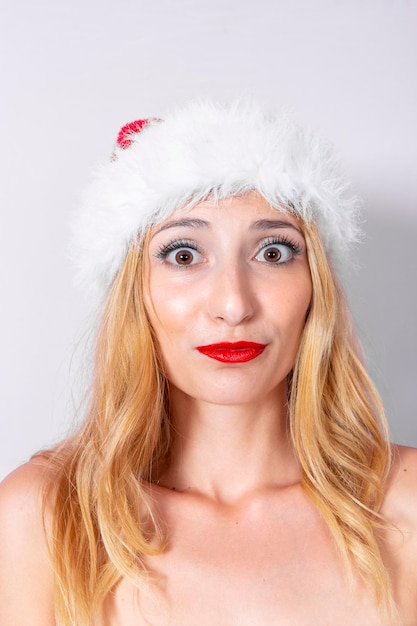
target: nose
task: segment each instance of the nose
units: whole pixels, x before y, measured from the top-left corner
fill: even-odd
[[[238,264],[226,267],[219,267],[217,272],[212,277],[212,282],[208,300],[208,308],[211,318],[225,323],[231,326],[236,326],[252,319],[256,309],[256,295],[251,286],[250,278],[244,268]]]

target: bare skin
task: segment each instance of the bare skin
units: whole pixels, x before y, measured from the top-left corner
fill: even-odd
[[[286,487],[265,487],[235,503],[220,503],[200,494],[185,492],[160,493],[156,496],[159,510],[170,527],[170,544],[166,554],[148,563],[159,575],[159,588],[140,594],[124,580],[106,603],[103,624],[123,626],[172,624],[185,626],[218,624],[224,626],[261,626],[265,624],[292,626],[379,626],[383,623],[369,591],[359,578],[350,590],[327,528],[297,483]],[[392,533],[384,547],[390,553],[386,562],[394,572],[393,581],[399,605],[399,625],[412,626],[417,623],[417,602],[415,564],[416,550],[415,537],[405,539],[398,532]],[[414,450],[404,449],[400,453],[403,459],[411,456],[416,471],[416,456]]]
[[[169,530],[169,546],[164,554],[148,562],[159,576],[157,584],[139,592],[124,579],[106,600],[98,626],[196,626],[217,626],[315,626],[383,626],[370,593],[359,579],[353,591],[348,588],[341,563],[326,527],[297,482],[290,481],[287,485],[264,485],[243,495],[235,501],[222,502],[210,495],[189,489],[181,491],[159,486],[152,486],[156,506]],[[55,626],[53,615],[53,576],[44,537],[40,511],[40,493],[47,469],[38,461],[32,461],[14,472],[0,485],[0,623],[4,626]],[[383,509],[388,520],[394,522],[399,530],[390,530],[382,544],[398,604],[398,626],[414,626],[417,622],[417,580],[415,564],[417,557],[417,500],[416,496],[417,450],[395,446],[393,450],[395,461]]]
[[[171,464],[148,489],[169,543],[162,555],[148,559],[148,566],[156,575],[155,581],[139,591],[123,578],[105,601],[102,614],[94,626],[360,626],[383,626],[371,591],[358,575],[351,588],[327,527],[301,487],[299,466],[287,438],[286,377],[293,363],[311,294],[311,285],[302,234],[296,231],[297,221],[286,215],[287,224],[254,231],[252,225],[260,219],[277,219],[277,213],[251,195],[223,207],[228,209],[221,217],[205,204],[192,210],[199,224],[175,225],[156,233],[150,244],[147,308],[157,334],[171,386],[172,415],[175,431]],[[40,505],[46,467],[36,459],[12,474],[0,487],[0,623],[4,626],[55,626],[53,615],[53,576],[43,532]],[[391,578],[398,606],[400,626],[417,625],[417,496],[417,450],[394,447],[394,461],[382,512],[396,526],[381,537],[381,547]],[[220,363],[196,351],[198,345],[243,339],[263,343],[268,346],[258,358],[236,365]],[[295,242],[300,251],[287,257],[285,247],[280,249],[288,263],[278,267],[263,255],[277,230]],[[176,268],[177,247],[166,256],[156,256],[163,246],[175,239],[197,241],[198,249],[182,245],[179,251],[194,254],[190,268]]]

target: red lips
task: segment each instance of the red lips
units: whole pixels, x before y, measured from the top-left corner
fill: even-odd
[[[196,349],[201,353],[215,360],[226,363],[242,363],[250,361],[262,354],[267,344],[261,344],[252,342],[240,341],[238,342],[226,342],[197,347]]]

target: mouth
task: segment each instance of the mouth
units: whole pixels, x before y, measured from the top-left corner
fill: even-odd
[[[199,346],[196,348],[200,353],[213,359],[225,363],[242,363],[250,361],[260,356],[268,344],[261,344],[252,342],[240,341],[238,342],[225,342],[216,344],[212,344],[204,346]]]

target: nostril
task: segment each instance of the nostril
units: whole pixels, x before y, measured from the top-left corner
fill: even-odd
[[[237,325],[246,322],[252,318],[256,309],[254,296],[251,291],[246,280],[244,281],[240,280],[235,277],[233,281],[224,281],[222,286],[218,284],[214,287],[209,300],[209,311],[212,317],[220,321],[222,321],[230,325]]]

